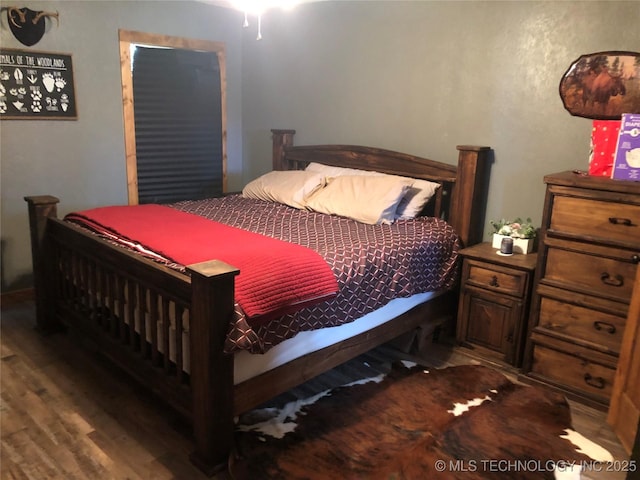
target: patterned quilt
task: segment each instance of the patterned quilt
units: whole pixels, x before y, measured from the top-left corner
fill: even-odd
[[[457,259],[460,246],[458,236],[451,226],[441,219],[430,217],[421,217],[411,220],[400,220],[390,225],[368,225],[350,219],[294,209],[282,204],[244,198],[238,194],[225,197],[195,201],[185,201],[172,204],[172,208],[200,215],[212,220],[308,247],[319,253],[331,267],[338,281],[339,291],[332,299],[309,307],[259,326],[251,327],[241,309],[236,304],[236,317],[230,328],[225,347],[227,352],[243,349],[255,353],[263,353],[284,340],[302,331],[340,325],[354,320],[383,306],[394,298],[405,297],[424,292],[445,290],[454,286],[458,276],[459,266]]]

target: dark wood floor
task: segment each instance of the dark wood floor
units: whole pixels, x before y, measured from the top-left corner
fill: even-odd
[[[32,301],[2,306],[1,329],[1,392],[0,415],[1,442],[0,473],[2,479],[118,479],[164,479],[195,480],[207,478],[190,464],[188,455],[192,445],[188,427],[185,422],[111,366],[89,352],[73,347],[67,335],[41,336],[34,331],[34,311]],[[370,375],[388,368],[393,359],[410,358],[391,346],[384,346],[275,400],[282,401]],[[574,426],[576,430],[605,447],[618,459],[628,459],[606,421],[606,414],[572,402]],[[456,349],[446,345],[431,344],[419,355],[421,363],[434,367],[478,362]],[[589,474],[582,479],[625,479],[625,474]],[[218,475],[217,480],[227,479],[225,475]]]

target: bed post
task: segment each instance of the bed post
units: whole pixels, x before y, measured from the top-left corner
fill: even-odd
[[[272,153],[273,170],[288,170],[291,168],[287,165],[284,165],[284,149],[293,145],[293,138],[296,130],[271,129],[272,135],[273,155]]]
[[[193,402],[192,418],[195,441],[195,449],[190,458],[195,465],[209,476],[227,467],[228,458],[232,448],[234,431],[233,416],[234,387],[233,366],[233,355],[225,354],[223,349],[230,322],[234,313],[234,280],[239,270],[223,262],[214,260],[188,266],[187,270],[191,275],[190,348],[190,379]]]
[[[459,233],[464,246],[470,246],[481,242],[484,228],[484,220],[488,188],[486,184],[489,180],[490,160],[490,147],[461,145],[456,147],[459,151],[457,178],[453,191],[450,216],[449,221]]]
[[[57,218],[57,206],[59,199],[53,196],[28,196],[23,199],[28,203],[29,223],[31,244],[33,275],[33,282],[35,291],[36,313],[36,329],[43,334],[52,333],[61,329],[61,325],[56,321],[54,304],[55,300],[55,282],[51,269],[53,262],[51,248],[46,238],[46,234],[48,218]]]

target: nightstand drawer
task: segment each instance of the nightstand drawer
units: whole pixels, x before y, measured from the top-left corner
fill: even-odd
[[[573,197],[557,196],[554,201],[550,227],[554,231],[600,239],[606,242],[613,241],[628,243],[640,243],[640,205],[618,203]]]
[[[499,293],[507,294],[519,297],[523,297],[527,286],[528,273],[524,271],[520,271],[503,267],[497,268],[492,268],[492,265],[472,260],[466,260],[464,273],[465,285],[471,285]]]
[[[630,299],[637,265],[614,258],[615,250],[612,250],[611,256],[596,255],[588,252],[581,252],[552,247],[548,249],[543,283],[551,282],[556,286],[562,286],[567,289],[590,293],[594,295],[628,303]]]
[[[589,350],[571,345],[571,353],[561,351],[542,345],[536,345],[534,351],[532,371],[535,375],[552,382],[594,396],[599,397],[606,401],[610,397],[615,374],[615,367],[595,361],[589,359]]]
[[[539,323],[536,329],[541,332],[563,337],[570,341],[574,340],[588,342],[596,348],[615,354],[619,353],[626,320],[625,318],[600,311],[568,303],[553,298],[541,297]]]

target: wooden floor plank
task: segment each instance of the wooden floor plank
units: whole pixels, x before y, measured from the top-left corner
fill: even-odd
[[[2,448],[2,454],[0,455],[1,475],[3,479],[12,480],[28,480],[29,477],[25,474],[19,464],[13,461],[5,451],[4,441],[0,445]]]

